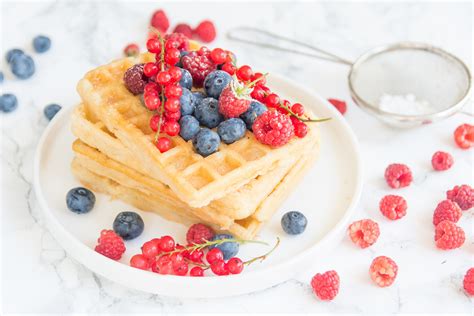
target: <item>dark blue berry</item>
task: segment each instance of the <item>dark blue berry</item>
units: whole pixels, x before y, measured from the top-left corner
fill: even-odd
[[[57,104],[50,104],[44,108],[44,114],[48,120],[52,120],[53,117],[61,110],[61,106]]]
[[[191,90],[193,84],[193,80],[191,75],[189,71],[185,69],[181,69],[181,78],[179,82],[179,84],[180,86],[189,90]]]
[[[5,58],[6,58],[7,63],[11,63],[12,61],[16,56],[22,55],[25,53],[22,50],[18,49],[12,49],[8,51]]]
[[[211,98],[206,98],[196,105],[196,106],[194,115],[202,125],[210,128],[214,128],[218,126],[222,122],[224,118],[219,111],[218,100]]]
[[[239,251],[239,244],[236,242],[224,242],[224,243],[217,245],[210,246],[209,249],[216,248],[220,249],[222,251],[224,258],[224,260],[227,260],[231,258],[236,256]],[[219,234],[214,236],[211,240],[211,241],[224,239],[233,239],[235,238],[231,235],[227,234]]]
[[[0,72],[0,83],[3,83],[4,79],[4,75],[3,72]]]
[[[33,60],[30,56],[22,54],[20,55],[16,55],[11,61],[11,68],[12,72],[17,78],[22,79],[27,79],[33,75],[35,71],[35,64]]]
[[[190,115],[193,114],[194,110],[195,110],[194,99],[193,95],[189,89],[183,87],[182,90],[182,94],[180,98],[180,102],[181,114],[182,116],[186,115]]]
[[[206,97],[204,93],[199,91],[195,91],[197,92],[192,92],[193,98],[193,104],[194,108]]]
[[[220,144],[220,140],[219,135],[215,132],[211,130],[206,128],[202,128],[196,135],[193,139],[193,145],[196,152],[205,157],[210,155],[218,150]]]
[[[257,117],[264,113],[266,110],[267,112],[267,107],[261,103],[257,101],[253,100],[255,101],[252,101],[249,107],[249,109],[240,116],[243,121],[245,122],[247,129],[252,130],[252,126]]]
[[[4,94],[0,96],[0,111],[7,113],[14,111],[17,107],[18,106],[18,102],[16,96],[12,94]]]
[[[178,63],[177,62],[176,66],[182,68],[183,66],[182,61],[182,57],[183,57],[189,54],[189,51],[184,51],[184,50],[180,52],[180,59]]]
[[[208,74],[204,82],[204,88],[207,96],[212,97],[216,99],[219,99],[221,93],[224,88],[231,82],[232,78],[227,72],[221,70],[217,70]]]
[[[222,141],[227,144],[231,144],[245,136],[246,126],[244,121],[238,118],[232,118],[227,120],[220,123],[217,129],[217,131]]]
[[[96,200],[95,195],[89,190],[85,188],[81,187],[77,187],[70,190],[67,194],[66,198],[67,206],[72,212],[80,214],[87,213],[93,208]]]
[[[130,240],[135,238],[142,234],[144,227],[144,222],[140,215],[134,212],[125,211],[127,212],[122,212],[117,215],[113,223],[113,230],[121,237],[125,240]]]
[[[41,35],[37,36],[33,39],[33,46],[35,51],[39,53],[41,53],[45,52],[49,50],[51,46],[51,41],[49,37]]]
[[[181,117],[179,121],[180,127],[180,135],[183,139],[187,141],[191,139],[198,133],[200,129],[199,122],[196,118],[190,115],[186,115]]]
[[[307,225],[307,220],[305,216],[301,213],[296,211],[291,211],[285,214],[284,214],[281,220],[281,224],[284,231],[287,233],[291,235],[295,235],[300,234],[304,231]]]

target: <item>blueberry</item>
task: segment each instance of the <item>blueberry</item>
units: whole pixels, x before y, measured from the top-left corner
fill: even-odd
[[[204,88],[207,96],[212,97],[218,99],[223,89],[231,82],[232,78],[227,72],[221,70],[217,70],[208,74],[204,82]]]
[[[195,107],[193,93],[192,95],[191,91],[186,88],[182,87],[182,94],[180,98],[181,114],[182,116],[186,115],[190,115],[194,113]]]
[[[183,139],[187,141],[191,139],[198,133],[200,129],[199,122],[196,118],[190,115],[185,115],[179,120],[180,128],[180,135]]]
[[[199,91],[195,91],[197,92],[192,92],[193,98],[193,102],[194,108],[206,97],[204,93]]]
[[[236,256],[239,250],[239,244],[236,242],[225,242],[223,243],[218,245],[212,246],[209,247],[209,249],[215,248],[215,247],[219,249],[223,252],[224,258],[224,260],[227,260],[231,258]],[[224,239],[233,239],[235,238],[231,235],[227,234],[219,234],[214,236],[211,240],[211,241]]]
[[[16,96],[12,94],[4,94],[0,96],[0,111],[7,113],[14,111],[17,107],[18,106],[18,102]]]
[[[238,118],[232,118],[227,120],[220,123],[217,129],[217,131],[222,141],[227,144],[231,144],[245,136],[246,126],[244,121]]]
[[[44,114],[48,120],[52,120],[53,117],[61,110],[61,106],[57,104],[50,104],[44,108]]]
[[[206,128],[202,128],[195,136],[193,139],[193,145],[197,153],[205,157],[210,155],[218,150],[220,144],[220,140],[219,135],[215,132],[211,130]]]
[[[182,62],[182,57],[183,57],[189,54],[189,51],[184,51],[184,50],[180,52],[180,59],[178,63],[177,62],[176,66],[181,68],[183,67]]]
[[[261,103],[257,101],[253,100],[255,101],[252,101],[249,107],[249,109],[240,116],[241,118],[245,123],[247,127],[247,129],[252,130],[252,126],[256,118],[262,114],[266,111],[267,111],[267,107]]]
[[[307,220],[305,216],[301,213],[296,211],[291,211],[285,214],[284,214],[281,220],[281,224],[284,231],[287,233],[291,235],[295,235],[300,234],[304,231],[307,225]]]
[[[218,104],[218,100],[211,98],[204,98],[200,103],[196,104],[195,112],[194,114],[200,123],[205,126],[210,128],[214,128],[218,126],[220,122],[224,119],[222,115],[219,111]]]
[[[3,72],[0,71],[0,83],[3,83],[4,79],[4,75]]]
[[[34,74],[35,70],[35,64],[33,60],[30,56],[22,54],[20,55],[16,55],[11,61],[11,69],[14,75],[20,79],[26,79],[30,77]]]
[[[70,190],[67,194],[66,200],[67,206],[72,212],[80,214],[88,213],[94,206],[96,199],[94,194],[89,190],[85,188],[81,187],[77,187]]]
[[[45,52],[49,50],[51,46],[51,41],[49,37],[41,35],[37,36],[33,39],[33,46],[35,51],[39,53],[41,53]]]
[[[12,61],[16,56],[22,55],[25,53],[22,50],[18,49],[12,49],[7,52],[6,57],[7,63],[11,63]]]
[[[180,86],[189,90],[191,90],[193,83],[192,77],[189,71],[185,69],[181,69],[181,78],[179,82]]]
[[[134,212],[125,211],[127,212],[122,212],[117,215],[113,223],[113,230],[120,236],[125,240],[130,240],[135,238],[142,234],[144,227],[144,222],[140,215]]]

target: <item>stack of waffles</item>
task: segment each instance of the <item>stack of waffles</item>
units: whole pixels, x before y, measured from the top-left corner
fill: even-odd
[[[96,192],[100,192],[122,200],[142,210],[154,212],[167,219],[187,225],[198,222],[208,224],[218,231],[226,231],[239,238],[253,239],[262,227],[271,217],[297,185],[318,156],[318,137],[316,128],[313,124],[305,138],[293,138],[288,144],[278,148],[272,148],[257,141],[252,133],[248,131],[245,137],[230,145],[222,144],[217,152],[205,158],[194,152],[191,140],[187,142],[178,136],[171,138],[173,145],[169,151],[162,153],[154,146],[155,133],[148,127],[152,113],[143,106],[138,96],[131,94],[123,83],[123,76],[126,70],[134,64],[154,60],[152,55],[144,54],[138,57],[122,59],[92,70],[78,83],[78,91],[83,102],[75,108],[72,120],[72,130],[77,139],[73,142],[74,159],[71,166],[74,175],[87,187]]]

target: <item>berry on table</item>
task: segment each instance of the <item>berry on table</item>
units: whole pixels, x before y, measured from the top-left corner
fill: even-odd
[[[211,264],[216,261],[219,260],[224,260],[224,257],[222,251],[218,248],[213,248],[208,251],[206,255],[206,259],[209,264]]]
[[[224,258],[224,260],[228,260],[229,258],[233,257],[238,254],[239,248],[239,243],[235,242],[228,241],[218,245],[213,245],[208,248],[210,249],[217,248],[221,250],[223,254]],[[233,239],[235,238],[231,235],[227,234],[218,234],[218,235],[213,236],[212,241],[225,239]]]
[[[37,35],[33,40],[33,46],[34,50],[38,53],[43,53],[49,50],[51,46],[51,41],[49,37],[42,35]]]
[[[49,104],[44,108],[43,112],[46,118],[50,121],[51,121],[56,114],[61,110],[61,106],[57,104]]]
[[[12,49],[8,51],[5,57],[7,62],[8,63],[10,64],[13,60],[15,58],[20,55],[24,55],[24,54],[23,50],[19,49]]]
[[[330,301],[334,299],[337,295],[339,290],[340,279],[336,271],[332,270],[323,273],[318,273],[314,275],[311,281],[311,286],[315,294],[319,299],[324,300]]]
[[[216,69],[216,65],[215,65],[207,54],[205,50],[201,50],[199,51],[193,51],[186,55],[181,58],[181,62],[183,66],[183,68],[189,71],[192,77],[193,81],[193,85],[198,88],[202,87],[204,81],[207,75],[211,72]]]
[[[179,135],[186,141],[193,139],[194,136],[198,133],[200,129],[199,122],[194,116],[190,115],[184,115],[179,121],[180,127],[180,131]]]
[[[215,39],[216,35],[216,30],[214,25],[211,21],[207,20],[205,20],[198,24],[196,28],[193,33],[197,36],[197,38],[203,42],[208,43],[212,42]]]
[[[347,105],[345,101],[331,98],[327,100],[343,115],[344,115],[347,110]]]
[[[184,116],[193,114],[195,109],[195,102],[193,93],[187,89],[183,87],[181,93],[181,97],[179,98],[180,110],[182,115]]]
[[[458,126],[454,132],[454,136],[455,142],[460,149],[467,149],[473,146],[474,146],[474,125],[467,124],[463,124],[459,126]]]
[[[130,266],[143,270],[148,270],[150,267],[149,261],[148,260],[144,255],[140,254],[135,254],[130,260]]]
[[[193,85],[193,80],[191,75],[189,71],[185,69],[181,69],[181,79],[179,80],[179,84],[184,88],[191,90],[191,89]]]
[[[396,278],[398,271],[398,267],[396,263],[390,258],[385,256],[379,256],[374,259],[371,264],[369,271],[371,279],[380,287],[386,287],[392,285]]]
[[[445,250],[455,249],[461,247],[465,240],[465,234],[463,230],[454,223],[448,220],[444,220],[437,225],[435,229],[435,241],[437,248]]]
[[[433,169],[437,171],[442,171],[450,169],[454,162],[453,158],[449,153],[440,151],[438,151],[433,154],[431,161]]]
[[[128,69],[124,74],[123,78],[125,85],[130,92],[135,95],[140,94],[144,92],[145,85],[147,84],[148,78],[144,74],[144,64],[136,64]]]
[[[247,128],[247,129],[252,130],[252,126],[256,119],[256,118],[262,114],[267,111],[267,107],[261,103],[257,101],[252,101],[247,111],[243,113],[240,117],[245,123]]]
[[[433,217],[433,223],[436,227],[440,222],[446,220],[450,221],[454,223],[458,222],[462,215],[462,212],[459,206],[454,202],[448,199],[440,202],[437,206],[434,212]]]
[[[463,287],[466,293],[471,296],[474,296],[474,268],[469,268],[471,269],[468,269],[463,279]]]
[[[238,140],[245,136],[246,126],[243,120],[239,118],[232,118],[222,122],[218,125],[217,132],[224,143],[229,144],[233,143]]]
[[[111,259],[115,260],[119,260],[126,249],[123,241],[121,237],[116,234],[113,230],[102,230],[99,238],[98,243],[95,248],[95,251]]]
[[[14,111],[17,107],[18,106],[18,102],[16,96],[12,94],[6,93],[8,94],[2,94],[0,97],[0,111],[7,113]]]
[[[215,132],[211,130],[206,128],[202,128],[196,135],[193,139],[193,146],[196,152],[202,156],[206,157],[217,151],[220,145],[220,139],[219,135]]]
[[[281,220],[281,225],[283,229],[287,234],[292,235],[297,235],[302,233],[305,231],[307,224],[307,218],[301,212],[295,211],[291,211],[284,214]]]
[[[348,228],[348,234],[353,243],[363,249],[368,247],[374,244],[377,240],[380,234],[379,227],[377,223],[369,219],[364,219],[357,221],[353,222]]]
[[[236,257],[232,257],[234,258],[230,258],[226,264],[227,270],[228,270],[230,274],[239,274],[243,271],[244,267],[244,265],[241,259]]]
[[[294,133],[294,128],[292,123],[289,117],[280,113],[276,111],[266,111],[256,119],[252,127],[253,132],[258,141],[264,144],[274,147],[279,147],[285,145],[293,137]]]
[[[162,33],[165,34],[168,29],[170,24],[168,18],[166,14],[162,9],[155,11],[152,16],[150,23],[150,25],[157,29]]]
[[[199,120],[200,124],[209,128],[215,128],[225,119],[219,111],[219,101],[213,98],[206,98],[199,102],[196,106],[194,110],[194,116]]]
[[[221,276],[228,275],[229,273],[226,263],[225,264],[224,260],[215,260],[214,262],[210,264],[211,271],[215,274],[219,276]]]
[[[156,144],[157,147],[160,152],[163,153],[171,149],[172,144],[170,139],[166,137],[159,137]]]
[[[185,23],[181,23],[176,25],[172,33],[179,33],[183,34],[190,39],[192,38],[193,32],[193,31],[190,25]]]
[[[94,207],[96,199],[94,194],[89,190],[85,188],[81,187],[77,187],[70,190],[67,194],[66,199],[66,203],[69,210],[75,213],[80,214],[88,213]]]
[[[125,47],[123,51],[124,51],[125,56],[130,57],[135,57],[139,55],[140,51],[139,47],[137,44],[133,43],[126,45]]]
[[[229,74],[224,71],[220,70],[215,70],[208,74],[205,79],[203,85],[206,95],[215,99],[219,99],[220,96],[224,88],[227,87],[232,80],[232,78]]]
[[[196,223],[198,224],[193,224],[188,230],[186,235],[186,239],[188,243],[193,244],[200,244],[209,241],[213,238],[215,234],[213,230],[208,226],[201,223]]]
[[[407,202],[403,197],[395,195],[387,195],[382,198],[379,204],[379,208],[382,214],[386,217],[391,220],[396,220],[401,218],[406,215],[407,206]]]
[[[388,185],[392,188],[400,188],[408,186],[412,180],[412,175],[411,171],[407,165],[396,163],[395,164],[391,164],[386,168],[385,173],[385,179]]]
[[[33,60],[30,56],[23,54],[18,54],[12,59],[11,64],[11,70],[14,75],[18,78],[23,80],[26,79],[30,78],[35,72],[35,64]]]
[[[463,185],[459,186],[456,186],[452,189],[447,191],[446,193],[447,199],[451,200],[457,203],[459,206],[463,211],[467,210],[474,206],[474,189],[468,185]]]
[[[203,277],[204,275],[204,271],[201,267],[197,266],[193,267],[190,271],[189,275],[193,277]]]
[[[247,65],[243,65],[237,69],[236,75],[239,80],[244,81],[248,81],[252,78],[253,74],[253,71],[251,67]]]
[[[125,211],[118,214],[115,219],[113,223],[113,230],[120,236],[125,240],[130,240],[135,238],[141,235],[144,229],[144,222],[140,215],[134,212],[129,211]]]

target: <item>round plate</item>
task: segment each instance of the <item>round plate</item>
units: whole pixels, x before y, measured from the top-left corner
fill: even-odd
[[[128,265],[130,257],[140,252],[140,247],[145,241],[164,235],[172,235],[179,243],[184,243],[187,226],[167,221],[152,213],[140,211],[118,200],[112,200],[106,195],[96,193],[96,205],[89,214],[78,215],[67,210],[65,199],[67,191],[81,185],[73,176],[70,170],[73,153],[71,147],[74,137],[70,130],[71,108],[61,110],[50,123],[39,143],[34,162],[34,187],[51,233],[70,255],[96,273],[123,285],[148,292],[170,296],[191,297],[216,297],[236,295],[264,289],[288,279],[311,263],[311,259],[336,246],[343,234],[360,196],[362,185],[362,173],[359,149],[355,136],[343,117],[323,98],[286,79],[271,74],[268,78],[269,86],[283,97],[302,103],[320,117],[332,117],[330,121],[318,124],[321,134],[321,151],[320,158],[280,209],[264,227],[257,239],[268,242],[270,246],[255,244],[242,245],[238,256],[244,260],[263,254],[274,244],[278,235],[281,239],[280,246],[263,262],[256,262],[245,268],[241,274],[222,277],[213,276],[197,278],[162,275],[133,268]],[[126,242],[127,251],[118,263],[95,252],[94,248],[101,229],[111,229],[116,214],[126,210],[133,210],[141,214],[145,223],[144,233],[134,240]],[[308,219],[308,226],[303,234],[296,236],[286,235],[281,228],[280,221],[282,215],[291,209],[303,212]]]

